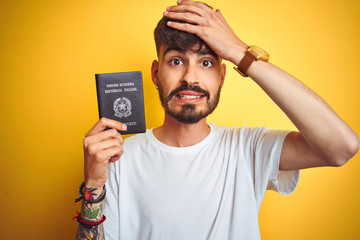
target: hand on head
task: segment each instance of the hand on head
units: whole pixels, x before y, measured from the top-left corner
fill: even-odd
[[[164,14],[165,17],[176,20],[185,21],[185,23],[181,23],[173,21],[169,21],[167,25],[172,28],[194,34],[200,38],[221,58],[230,61],[236,65],[238,64],[247,48],[247,45],[240,40],[222,15],[219,9],[214,11],[213,9],[204,3],[200,2],[181,0],[183,1],[178,1],[178,5],[168,7]]]

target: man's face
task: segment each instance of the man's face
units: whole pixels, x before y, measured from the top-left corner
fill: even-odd
[[[160,46],[159,58],[159,62],[154,61],[152,68],[152,75],[154,83],[158,86],[160,99],[166,113],[176,120],[182,123],[195,123],[209,115],[216,107],[219,101],[220,92],[226,72],[225,64],[221,65],[221,60],[208,48],[204,45],[199,51],[197,45],[185,52],[174,49],[170,49],[165,46]]]

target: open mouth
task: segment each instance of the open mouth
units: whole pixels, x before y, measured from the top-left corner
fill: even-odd
[[[194,91],[188,90],[184,90],[186,91],[181,91],[175,94],[174,96],[175,100],[179,102],[190,103],[198,102],[206,98],[206,95],[202,93]]]
[[[180,99],[199,99],[203,96],[198,96],[188,95],[178,95],[177,97]]]

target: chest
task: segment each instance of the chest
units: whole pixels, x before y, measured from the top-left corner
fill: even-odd
[[[132,208],[132,214],[131,218],[139,218],[149,223],[161,223],[177,226],[186,224],[188,229],[199,224],[199,222],[211,226],[215,220],[220,209],[232,206],[239,188],[247,192],[252,191],[251,179],[243,166],[239,166],[239,161],[243,161],[237,156],[231,156],[221,151],[206,152],[184,155],[171,154],[163,155],[150,155],[145,157],[129,159],[120,166],[120,204],[128,208]]]

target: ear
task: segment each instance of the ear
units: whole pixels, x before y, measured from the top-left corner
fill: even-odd
[[[153,60],[152,64],[151,71],[152,80],[155,86],[158,87],[158,72],[159,62],[157,60]]]
[[[222,85],[223,86],[226,74],[226,64],[224,63],[222,63],[221,68],[221,81],[220,86],[222,89]]]

